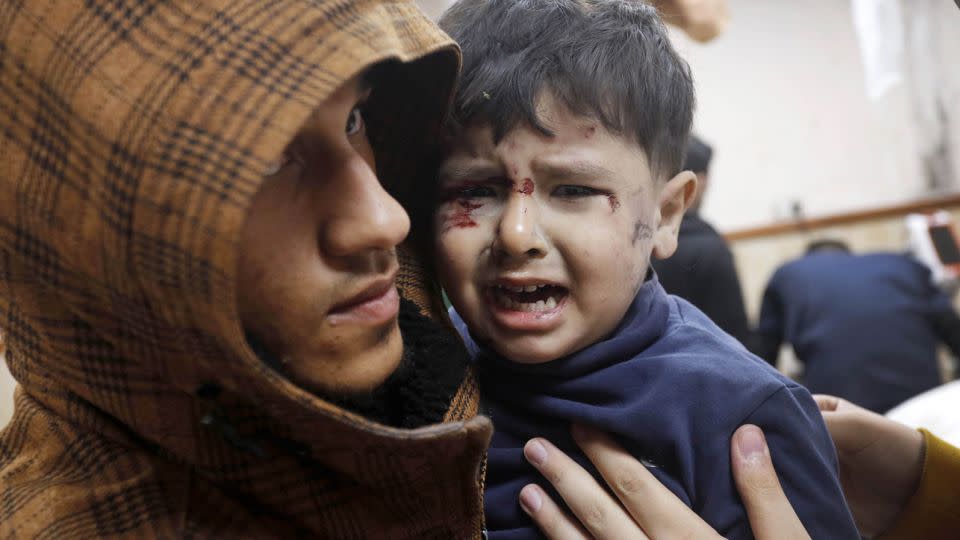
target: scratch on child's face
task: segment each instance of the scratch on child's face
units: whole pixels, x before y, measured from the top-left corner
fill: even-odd
[[[634,225],[634,231],[632,243],[635,245],[639,240],[644,239],[644,240],[652,238],[653,231],[651,227],[647,224],[642,221],[637,221]]]
[[[611,209],[611,213],[614,213],[620,208],[621,204],[618,198],[615,194],[608,194],[607,197],[609,205]]]
[[[480,203],[475,203],[464,199],[454,201],[454,208],[443,216],[444,224],[440,234],[446,233],[454,228],[465,228],[476,227],[477,223],[473,218],[473,211],[484,206]]]

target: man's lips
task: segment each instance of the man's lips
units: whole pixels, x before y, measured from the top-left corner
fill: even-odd
[[[328,313],[328,319],[332,325],[336,325],[348,323],[376,325],[385,323],[396,317],[399,310],[399,295],[396,288],[395,281],[396,271],[388,277],[379,279],[369,284],[359,292],[338,303],[332,307]]]

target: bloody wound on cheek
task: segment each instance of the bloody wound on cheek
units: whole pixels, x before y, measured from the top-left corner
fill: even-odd
[[[477,209],[483,206],[483,204],[475,203],[465,200],[458,200],[452,203],[456,207],[445,215],[445,223],[442,232],[444,233],[453,228],[463,228],[476,227],[477,223],[473,219],[472,212]]]
[[[607,197],[612,213],[616,211],[620,206],[620,202],[616,195],[608,194]]]

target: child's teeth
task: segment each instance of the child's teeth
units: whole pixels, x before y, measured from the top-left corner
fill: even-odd
[[[509,293],[527,293],[534,292],[545,285],[528,285],[530,286],[513,287],[501,286],[500,291],[495,296],[495,300],[503,308],[515,311],[530,312],[542,312],[555,309],[558,305],[558,300],[552,296],[536,302],[522,302],[514,300]]]

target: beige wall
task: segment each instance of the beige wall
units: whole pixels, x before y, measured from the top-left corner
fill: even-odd
[[[922,197],[927,191],[921,149],[929,140],[914,107],[914,89],[909,80],[874,102],[867,97],[863,64],[849,0],[730,0],[731,22],[727,31],[716,41],[706,45],[693,44],[677,33],[674,40],[690,63],[697,85],[699,104],[695,127],[716,149],[711,192],[705,202],[703,213],[723,231],[758,225],[787,217],[792,200],[801,203],[808,217],[886,205]],[[935,2],[929,6],[937,32],[936,61],[929,64],[938,87],[945,95],[945,112],[949,115],[954,160],[960,165],[960,68],[960,32],[956,31],[960,16],[953,2]],[[958,188],[954,176],[951,191]]]

